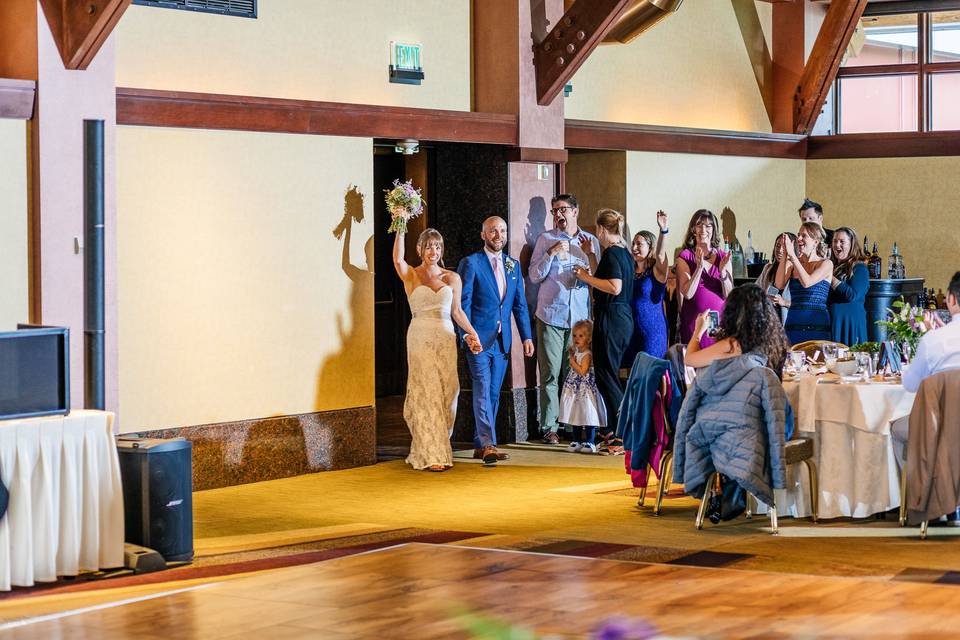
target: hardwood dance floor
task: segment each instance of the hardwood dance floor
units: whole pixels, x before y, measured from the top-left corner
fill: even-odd
[[[623,562],[449,546],[410,544],[375,552],[265,573],[149,599],[28,624],[4,631],[0,637],[93,639],[136,638],[267,638],[277,640],[292,638],[465,638],[463,611],[524,625],[540,634],[563,638],[584,637],[613,615],[625,616],[653,624],[662,633],[676,636],[782,638],[790,637],[887,638],[955,631],[960,623],[956,587],[858,578],[843,578]]]

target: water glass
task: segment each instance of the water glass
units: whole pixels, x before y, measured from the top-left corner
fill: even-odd
[[[799,374],[805,362],[806,358],[805,352],[801,351],[792,351],[788,353],[789,358],[789,362],[793,369]]]
[[[864,352],[858,352],[854,354],[858,367],[858,373],[865,379],[873,375],[871,354]]]

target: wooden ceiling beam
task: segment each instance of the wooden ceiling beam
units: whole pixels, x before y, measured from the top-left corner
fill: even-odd
[[[131,0],[39,0],[43,11],[66,69],[73,70],[82,70],[87,68],[131,2]]]
[[[631,5],[631,0],[576,0],[555,26],[540,43],[535,46],[534,57],[536,72],[537,97],[539,105],[549,105],[559,94],[564,86],[615,24],[620,16]]]
[[[845,51],[867,5],[867,0],[835,0],[829,7],[802,75],[794,97],[794,133],[807,134],[812,130],[839,69]]]

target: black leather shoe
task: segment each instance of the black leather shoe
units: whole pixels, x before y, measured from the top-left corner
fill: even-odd
[[[721,520],[721,505],[722,503],[721,496],[714,494],[709,500],[707,507],[707,517],[712,524],[718,524]]]
[[[960,527],[960,506],[955,511],[946,515],[946,526],[956,527]]]

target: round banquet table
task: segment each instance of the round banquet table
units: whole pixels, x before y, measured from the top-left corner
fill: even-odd
[[[32,586],[37,582],[55,581],[58,575],[77,575],[80,571],[123,566],[124,534],[123,499],[117,451],[112,432],[113,413],[84,410],[61,416],[0,420],[0,477],[10,493],[9,509],[0,521],[0,590],[10,590],[12,586]]]
[[[820,518],[850,517],[861,518],[899,507],[899,477],[890,434],[890,422],[910,413],[915,395],[899,384],[879,383],[828,383],[810,375],[796,381],[785,382],[784,387],[796,415],[795,435],[814,438],[820,497],[818,513]],[[776,492],[778,512],[797,517],[810,515],[805,464],[796,464],[787,469],[787,490]]]

